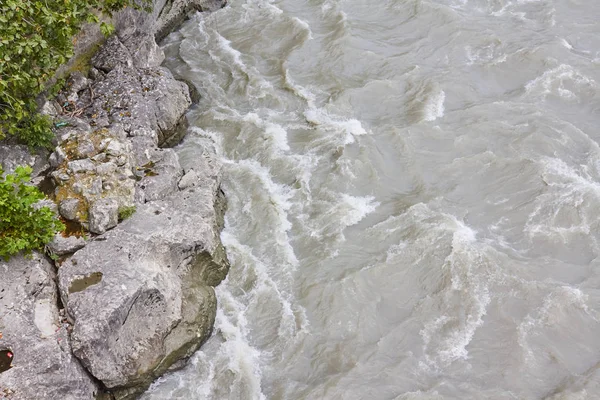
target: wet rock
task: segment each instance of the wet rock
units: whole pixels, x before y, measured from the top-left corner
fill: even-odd
[[[165,37],[184,21],[192,11],[215,11],[223,7],[228,2],[223,0],[174,0],[170,2],[170,8],[162,12],[156,24],[156,36],[159,41]]]
[[[96,397],[97,387],[76,358],[72,355],[67,326],[61,323],[57,306],[57,293],[52,266],[44,257],[36,253],[31,258],[20,256],[14,257],[8,262],[0,260],[0,273],[2,277],[0,281],[0,330],[2,334],[0,338],[0,350],[9,348],[14,355],[13,367],[0,374],[0,389],[13,392],[9,399],[20,400],[28,400],[32,399],[47,400],[61,399],[70,400],[92,400]]]
[[[118,222],[118,210],[119,206],[117,200],[113,199],[101,199],[95,201],[90,208],[89,213],[89,230],[94,233],[101,234],[116,226]]]

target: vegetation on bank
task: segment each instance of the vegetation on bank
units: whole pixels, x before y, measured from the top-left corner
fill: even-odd
[[[65,63],[73,55],[74,37],[84,23],[99,23],[99,15],[112,16],[113,13],[126,7],[140,8],[149,4],[149,0],[66,0],[56,1],[34,0],[2,0],[0,4],[0,140],[8,136],[13,136],[31,147],[47,146],[52,138],[51,121],[46,117],[38,113],[36,99],[45,88],[45,84],[54,74],[60,65]],[[111,34],[114,29],[111,25],[102,22],[100,28],[105,35]]]
[[[145,8],[151,4],[151,0],[0,0],[0,140],[12,137],[32,148],[49,146],[53,137],[50,119],[39,113],[37,100],[44,91],[47,95],[56,89],[46,87],[58,68],[73,56],[75,37],[85,23],[99,23],[102,33],[107,36],[113,33],[115,27],[99,20],[103,16],[111,17],[113,13],[127,7]],[[30,183],[32,169],[28,167],[17,167],[14,173],[5,175],[0,166],[0,258],[6,259],[18,253],[28,253],[34,250],[40,250],[50,241],[56,233],[65,229],[52,210],[37,203],[45,196]],[[136,209],[121,210],[120,218],[124,219],[130,216]],[[88,61],[92,54],[83,54]]]
[[[16,168],[15,173],[3,176],[3,172],[0,167],[0,257],[6,259],[22,251],[28,253],[41,248],[52,239],[55,233],[64,230],[64,225],[56,217],[49,207],[35,207],[36,203],[45,197],[36,187],[29,184],[32,168],[20,166]]]

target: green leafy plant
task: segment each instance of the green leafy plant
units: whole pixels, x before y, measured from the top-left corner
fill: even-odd
[[[114,33],[115,29],[114,25],[109,23],[101,22],[100,25],[100,29],[104,36],[107,37]]]
[[[64,225],[59,221],[48,207],[33,207],[37,202],[45,197],[35,186],[29,185],[32,169],[28,167],[18,166],[14,173],[2,176],[3,172],[0,167],[0,257],[6,259],[20,252],[28,253],[33,250],[40,249],[53,238],[54,234],[64,229]]]
[[[126,7],[142,8],[148,6],[149,0],[138,2],[134,0],[63,0],[57,1],[35,0],[0,0],[0,139],[8,135],[15,136],[32,147],[49,145],[52,136],[50,121],[37,113],[36,97],[44,90],[44,85],[60,65],[66,62],[73,54],[73,38],[79,31],[83,23],[100,23],[99,15],[106,15],[110,17],[113,13]],[[109,35],[115,30],[109,23],[102,22],[101,27],[103,33]]]
[[[134,214],[136,210],[136,206],[130,206],[128,207],[120,207],[118,210],[118,221],[122,221],[130,217]]]

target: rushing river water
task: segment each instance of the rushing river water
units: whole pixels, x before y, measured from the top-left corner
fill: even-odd
[[[187,140],[211,137],[224,164],[224,188],[229,202],[223,239],[232,267],[227,280],[217,288],[219,307],[214,334],[186,368],[158,380],[143,398],[147,400],[178,399],[250,400],[257,399],[461,399],[600,399],[600,14],[600,0],[236,0],[214,14],[198,14],[164,42],[168,68],[195,84],[203,98],[190,116],[194,128]]]

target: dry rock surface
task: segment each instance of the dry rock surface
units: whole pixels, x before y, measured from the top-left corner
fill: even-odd
[[[89,76],[73,73],[58,101],[44,104],[43,110],[57,121],[57,146],[51,154],[30,155],[24,147],[0,146],[0,162],[7,172],[24,163],[34,168],[35,182],[41,184],[55,201],[49,205],[67,224],[67,231],[56,236],[46,249],[55,261],[36,253],[32,258],[16,257],[0,264],[0,397],[19,399],[91,399],[101,396],[116,399],[134,399],[157,377],[192,354],[210,336],[216,312],[215,287],[225,278],[229,267],[219,236],[226,202],[220,187],[221,166],[209,139],[187,138],[181,140],[187,129],[185,113],[191,103],[188,85],[174,79],[170,71],[159,66],[165,57],[155,40],[180,23],[189,11],[219,9],[223,1],[155,0],[152,15],[129,9],[115,16],[117,31],[93,57]],[[2,354],[14,354],[6,369]]]
[[[71,353],[69,333],[70,325],[62,322],[59,314],[54,266],[42,255],[36,254],[32,258],[14,257],[8,262],[0,261],[0,272],[3,282],[8,282],[10,287],[3,286],[0,290],[0,350],[9,349],[12,353],[12,368],[0,373],[0,397],[23,400],[40,399],[70,399],[75,400],[94,399],[98,390],[95,383],[80,363]]]

